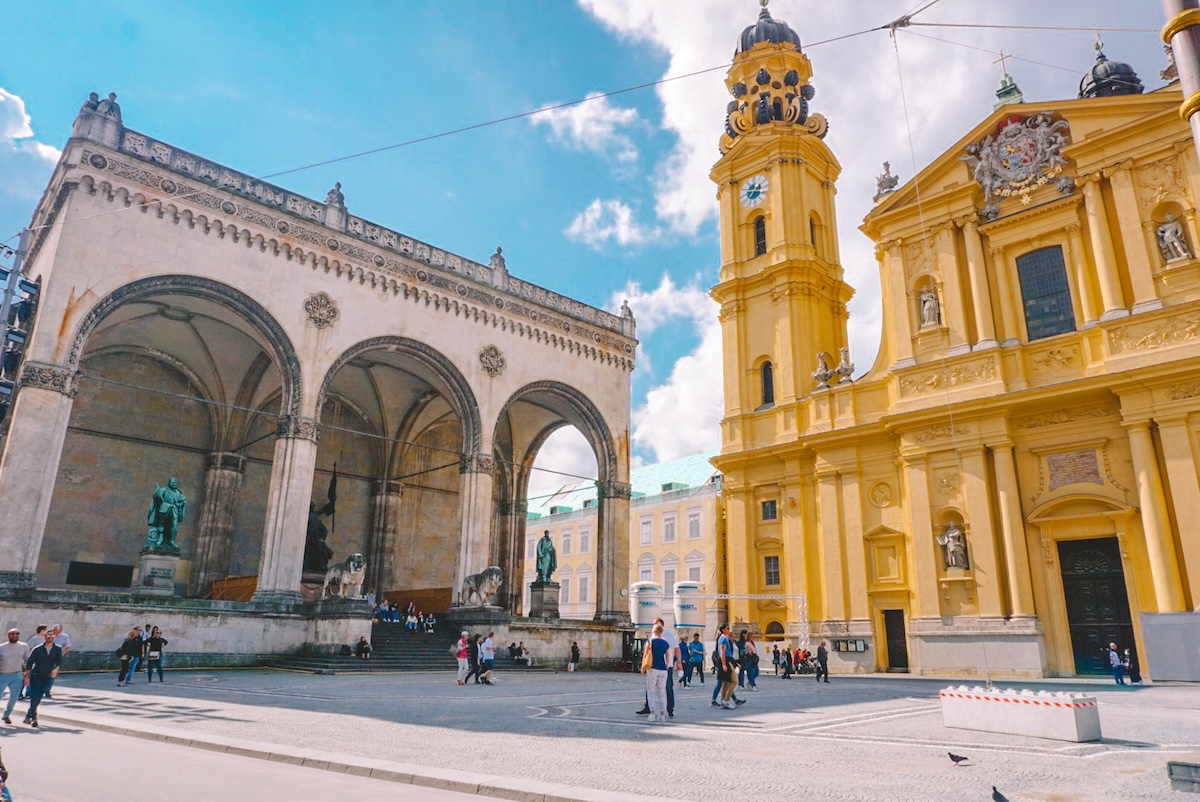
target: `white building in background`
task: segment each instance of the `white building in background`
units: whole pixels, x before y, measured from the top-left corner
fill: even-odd
[[[629,583],[656,580],[668,591],[679,581],[698,581],[713,595],[725,588],[717,548],[724,531],[721,475],[708,461],[719,452],[711,451],[631,470]],[[548,530],[557,550],[558,569],[553,578],[560,583],[560,613],[563,618],[590,619],[595,613],[596,488],[594,481],[580,481],[565,485],[549,495],[528,499],[524,585],[533,582],[536,541]],[[706,629],[714,631],[725,605],[706,599]],[[528,615],[529,603],[526,597],[524,613]],[[663,607],[670,614],[670,600]]]

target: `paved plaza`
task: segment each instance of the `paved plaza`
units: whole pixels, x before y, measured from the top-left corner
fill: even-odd
[[[711,683],[677,691],[675,720],[652,726],[634,712],[642,705],[642,683],[638,675],[609,673],[500,673],[494,686],[457,687],[450,673],[321,676],[273,671],[169,671],[167,682],[119,688],[110,674],[64,675],[43,710],[41,732],[19,725],[0,727],[0,743],[20,799],[40,799],[19,756],[30,739],[58,741],[61,766],[69,766],[84,746],[80,733],[137,733],[171,740],[218,767],[233,755],[271,756],[283,770],[300,771],[299,763],[341,771],[429,784],[506,798],[605,800],[636,796],[700,800],[988,800],[994,784],[1011,800],[1159,800],[1171,798],[1164,766],[1170,755],[1200,751],[1200,688],[1178,684],[1122,688],[1100,682],[1059,680],[1021,685],[1037,689],[1096,692],[1105,739],[1097,744],[1076,744],[943,728],[937,694],[947,681],[890,676],[836,677],[820,686],[808,676],[785,681],[765,674],[746,705],[730,712],[710,706]],[[145,743],[127,737],[126,755],[137,765]],[[947,751],[971,758],[956,768]],[[282,793],[257,796],[261,800],[296,798]]]

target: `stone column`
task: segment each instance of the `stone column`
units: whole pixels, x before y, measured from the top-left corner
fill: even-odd
[[[523,499],[519,501],[508,501],[501,504],[497,517],[502,523],[496,534],[497,541],[493,546],[493,552],[496,556],[495,564],[500,566],[504,572],[506,585],[500,593],[505,602],[503,606],[508,613],[520,616],[521,606],[521,597],[524,587],[523,561],[525,552],[527,502]]]
[[[1004,615],[1005,589],[1000,580],[995,532],[986,466],[987,459],[982,446],[969,444],[960,450],[962,473],[960,478],[962,498],[965,506],[967,537],[970,546],[969,565],[974,583],[978,610],[980,617],[999,617]]]
[[[314,419],[281,414],[277,426],[258,583],[252,600],[276,603],[297,603],[301,601],[300,587],[307,527],[308,507],[311,500],[320,424]]]
[[[1175,520],[1181,522],[1200,522],[1200,478],[1193,453],[1192,437],[1186,413],[1167,418],[1157,417],[1164,460],[1164,466],[1171,491],[1171,501],[1174,507]],[[1194,607],[1200,600],[1200,527],[1193,525],[1179,526],[1180,551],[1185,557],[1185,571]],[[1187,565],[1186,555],[1194,555],[1191,565]]]
[[[996,247],[991,250],[992,263],[997,279],[1000,300],[1002,327],[1002,347],[1010,347],[1019,345],[1022,331],[1017,314],[1017,309],[1021,299],[1019,286],[1014,286],[1014,282],[1018,282],[1016,271],[1007,264],[1003,248]]]
[[[973,350],[982,350],[998,346],[993,315],[991,296],[984,258],[984,253],[977,226],[973,219],[967,217],[958,221],[962,229],[966,250],[970,290],[978,340],[974,345]]]
[[[402,485],[399,481],[386,480],[373,483],[371,503],[372,509],[371,527],[367,544],[367,575],[365,587],[379,596],[389,588],[384,585],[393,578],[393,565],[401,517]]]
[[[205,488],[199,518],[198,531],[189,584],[189,596],[202,596],[213,579],[227,576],[230,552],[235,528],[237,503],[243,476],[244,458],[239,453],[218,452],[211,454],[205,477]]]
[[[1185,609],[1177,557],[1170,527],[1157,458],[1147,420],[1125,424],[1129,439],[1139,498],[1142,526],[1144,532],[1158,612],[1180,612]]]
[[[949,341],[947,353],[952,356],[970,352],[971,348],[967,340],[966,320],[961,279],[955,242],[954,227],[953,223],[946,223],[938,229],[935,239],[935,254],[942,282],[943,322],[948,327]]]
[[[939,555],[935,552],[927,471],[927,458],[924,453],[903,455],[900,462],[907,491],[905,499],[911,529],[910,534],[913,550],[913,574],[910,586],[915,593],[917,616],[923,618],[935,618],[941,615],[938,578]]]
[[[0,588],[33,588],[36,584],[36,571],[63,446],[76,390],[77,371],[31,361],[22,366],[19,382],[0,468]]]
[[[887,280],[885,287],[887,302],[885,306],[885,317],[890,310],[895,333],[895,341],[897,350],[895,367],[900,368],[914,365],[912,321],[910,304],[907,296],[903,258],[899,241],[893,241],[880,246],[877,252],[882,258],[886,267],[885,273]]]
[[[611,481],[597,482],[599,505],[596,539],[597,568],[595,572],[597,597],[595,620],[627,627],[630,623],[628,592],[630,564],[629,551],[629,532],[631,487],[628,483]]]
[[[482,453],[463,455],[460,461],[460,546],[452,597],[457,599],[456,604],[462,604],[461,593],[466,576],[482,572],[488,566],[484,564],[491,556],[493,475],[495,464],[492,456]],[[505,576],[505,583],[516,581],[511,577]]]
[[[1119,280],[1108,221],[1099,184],[1100,175],[1095,173],[1078,179],[1083,187],[1085,210],[1100,291],[1103,310],[1100,320],[1105,321],[1127,316],[1128,312]]]
[[[1160,309],[1163,305],[1157,294],[1149,254],[1145,246],[1136,193],[1133,185],[1132,162],[1126,161],[1104,171],[1109,180],[1115,203],[1117,220],[1121,233],[1133,297],[1132,314]]]
[[[846,588],[846,577],[843,569],[845,562],[845,551],[842,534],[840,501],[838,497],[838,473],[828,466],[816,470],[819,527],[821,547],[821,567],[823,574],[824,605],[823,618],[827,620],[845,621],[848,617],[848,604]]]
[[[1020,501],[1018,480],[1014,460],[1014,447],[1010,441],[991,445],[996,476],[997,500],[1007,573],[1009,602],[1011,613],[1014,617],[1035,616],[1027,543]]]
[[[1097,305],[1081,233],[1083,227],[1077,222],[1066,227],[1069,238],[1070,261],[1074,270],[1079,291],[1081,308],[1079,317],[1083,322],[1083,328],[1090,328],[1095,326],[1100,315]]]

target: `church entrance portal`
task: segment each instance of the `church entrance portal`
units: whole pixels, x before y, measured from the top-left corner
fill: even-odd
[[[1118,542],[1115,537],[1083,540],[1061,541],[1058,546],[1065,600],[1076,673],[1081,674],[1108,674],[1110,669],[1105,647],[1114,641],[1122,648],[1132,645],[1134,636]]]
[[[887,671],[892,672],[903,673],[909,671],[909,664],[904,616],[904,610],[882,610],[888,659]]]

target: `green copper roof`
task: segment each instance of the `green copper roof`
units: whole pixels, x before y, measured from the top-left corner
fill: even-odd
[[[714,450],[637,468],[631,470],[631,485],[634,498],[657,496],[663,493],[662,486],[672,483],[684,484],[686,488],[675,492],[688,492],[702,487],[709,483],[718,472],[708,461],[719,454],[719,450]],[[529,498],[527,511],[544,517],[548,516],[552,507],[569,507],[573,512],[581,510],[589,499],[593,505],[597,497],[595,481],[581,480],[561,486],[556,491],[540,493],[538,498]]]

